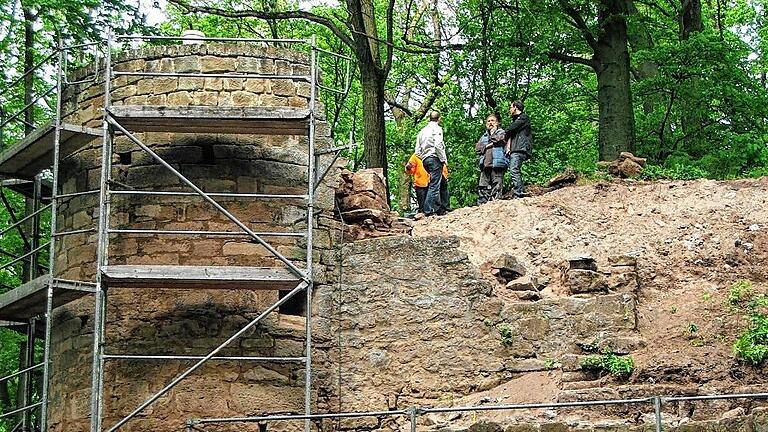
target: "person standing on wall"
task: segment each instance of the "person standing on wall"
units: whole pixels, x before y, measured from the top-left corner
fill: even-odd
[[[531,157],[532,153],[532,136],[529,116],[524,111],[524,104],[518,100],[514,100],[511,105],[509,111],[513,122],[505,129],[506,147],[506,153],[510,158],[509,167],[511,175],[512,185],[514,197],[518,198],[526,196],[522,177],[521,168],[523,162]]]
[[[436,111],[431,111],[429,122],[418,134],[414,153],[423,161],[424,167],[430,175],[426,198],[424,204],[424,216],[441,215],[449,210],[447,187],[447,181],[442,178],[443,167],[447,161],[442,127],[440,125],[440,113]]]
[[[503,185],[504,175],[509,166],[509,159],[506,153],[506,147],[505,130],[499,127],[500,120],[498,114],[492,112],[486,119],[486,131],[480,138],[476,144],[476,152],[479,157],[479,161],[480,175],[478,183],[478,204],[483,204],[489,201],[501,198],[503,190]]]

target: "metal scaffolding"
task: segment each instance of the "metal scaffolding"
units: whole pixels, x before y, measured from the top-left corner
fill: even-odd
[[[59,162],[62,156],[61,146],[66,143],[68,155],[97,138],[99,134],[91,129],[62,122],[62,93],[64,85],[76,83],[67,82],[65,70],[70,51],[97,46],[93,43],[64,48],[60,43],[58,49],[20,77],[7,84],[0,97],[6,97],[25,79],[51,67],[55,72],[56,84],[33,96],[31,101],[20,110],[3,119],[0,125],[0,136],[7,137],[7,129],[13,129],[14,123],[21,123],[26,132],[24,137],[0,153],[0,173],[3,177],[1,185],[27,197],[27,215],[19,220],[15,217],[11,206],[0,189],[0,196],[14,223],[0,231],[0,235],[16,229],[24,241],[25,253],[17,257],[6,251],[0,252],[12,260],[0,265],[0,269],[7,269],[24,262],[21,285],[0,295],[0,317],[3,327],[25,332],[26,336],[19,371],[0,379],[1,382],[19,377],[20,406],[8,412],[0,414],[0,418],[21,414],[21,418],[11,430],[16,431],[46,430],[50,366],[50,343],[52,328],[51,314],[54,308],[94,292],[92,281],[67,280],[55,277],[55,240],[63,236],[80,234],[76,232],[56,232],[56,218],[58,205],[72,196],[58,195]],[[40,126],[27,120],[27,112],[43,104],[50,96],[55,97],[52,120]],[[48,242],[40,244],[43,235],[41,225],[42,215],[49,214],[51,229]],[[35,355],[36,339],[42,339],[43,349],[42,358],[38,363]],[[47,265],[40,262],[40,256],[48,250]],[[45,330],[40,334],[38,324],[42,320]],[[81,82],[96,81],[96,75]],[[31,229],[31,233],[25,233],[25,226]],[[50,176],[45,173],[50,168]]]
[[[215,360],[303,363],[305,372],[304,403],[305,416],[311,414],[312,392],[312,320],[314,200],[317,186],[327,171],[319,175],[316,160],[324,153],[315,151],[315,130],[318,82],[318,48],[315,40],[283,39],[207,38],[204,41],[294,45],[308,45],[310,54],[309,74],[198,73],[114,71],[111,55],[112,44],[127,40],[136,40],[135,36],[114,38],[110,36],[107,41],[104,87],[104,112],[97,268],[91,411],[91,432],[116,431],[152,404],[208,361]],[[290,291],[205,356],[187,356],[179,355],[157,356],[105,352],[107,292],[109,288],[138,287],[159,283],[180,288],[225,283],[236,279],[241,285],[276,290]],[[249,193],[205,192],[139,139],[133,132],[150,131],[302,135],[308,137],[307,168],[307,192],[303,195],[255,194]],[[111,81],[119,76],[290,80],[310,83],[309,109],[198,107],[181,107],[165,106],[157,110],[149,107],[113,106],[111,102]],[[263,247],[286,268],[242,268],[174,266],[143,266],[109,265],[109,234],[139,234],[203,236],[244,236]],[[238,228],[234,231],[139,230],[112,228],[110,221],[110,204],[114,195],[192,196],[201,198]],[[195,363],[117,422],[102,429],[104,404],[104,364],[106,360],[194,360]],[[270,313],[301,292],[305,293],[305,340],[303,357],[256,357],[219,355],[222,350],[259,323]],[[111,190],[112,137],[116,132],[127,138],[194,192],[123,190]],[[299,233],[255,232],[217,201],[217,197],[272,200],[303,200],[306,205],[306,231]],[[302,269],[266,241],[267,237],[304,237],[306,242],[306,263]],[[143,41],[180,40],[172,37],[142,36]],[[323,51],[328,54],[342,58],[349,64],[350,58],[339,54]],[[305,428],[308,432],[311,424],[307,419]]]
[[[4,229],[0,234],[18,229],[25,241],[26,251],[21,257],[0,249],[0,254],[11,258],[1,269],[23,262],[32,270],[25,272],[25,284],[0,296],[0,323],[9,328],[23,330],[29,338],[20,370],[0,380],[22,378],[26,383],[23,388],[31,388],[32,373],[42,368],[39,396],[32,400],[32,390],[27,391],[23,405],[2,414],[0,418],[23,414],[23,418],[13,430],[32,430],[32,410],[39,409],[35,429],[46,430],[49,387],[52,313],[54,308],[93,292],[95,298],[91,393],[91,431],[116,431],[209,360],[289,363],[303,363],[305,372],[305,414],[311,414],[312,359],[311,310],[313,279],[313,235],[315,190],[328,171],[318,172],[318,159],[329,151],[315,152],[315,132],[317,89],[348,92],[351,58],[317,48],[316,40],[281,39],[205,38],[205,42],[227,42],[308,46],[310,55],[309,73],[305,75],[289,74],[187,73],[122,72],[114,70],[111,54],[118,43],[137,38],[109,36],[105,44],[82,44],[59,49],[5,88],[12,88],[26,77],[51,67],[55,67],[56,85],[46,89],[20,111],[2,119],[0,131],[13,122],[20,122],[31,132],[0,155],[0,172],[8,178],[2,185],[34,197],[34,211]],[[220,133],[303,135],[308,137],[307,170],[307,193],[302,195],[205,192],[173,167],[132,133],[159,118],[141,107],[114,107],[111,103],[111,84],[116,77],[129,75],[148,78],[163,76],[232,79],[261,78],[305,81],[310,85],[309,109],[250,108],[202,110],[202,123]],[[204,356],[175,355],[161,356],[105,352],[107,288],[140,287],[163,282],[178,288],[189,288],[199,285],[224,285],[234,280],[243,288],[289,291],[231,337]],[[109,264],[109,236],[134,234],[245,237],[267,249],[286,268],[251,268],[172,266],[118,266]],[[231,231],[153,230],[133,230],[110,226],[111,198],[119,195],[152,195],[200,197],[228,219],[238,229]],[[103,430],[104,362],[121,360],[196,361],[193,365],[115,424]],[[306,309],[304,356],[297,357],[222,356],[218,354],[233,341],[259,323],[269,314],[301,292],[305,295]],[[112,190],[112,139],[115,133],[122,134],[185,184],[193,192],[128,190]],[[293,233],[254,231],[218,202],[217,198],[273,200],[302,200],[306,205],[306,231]],[[31,276],[40,265],[36,255],[48,249],[50,267],[55,263],[55,240],[64,236],[88,233],[98,231],[95,281],[66,280],[53,277],[55,270],[45,268],[46,274],[35,278]],[[98,138],[102,139],[100,189],[59,194],[59,161]],[[69,84],[97,83],[104,80],[104,116],[101,130],[62,122],[62,88]],[[81,196],[99,194],[98,227],[57,232],[57,207],[62,201]],[[67,52],[99,46],[104,52],[103,75],[100,80],[99,55],[94,56],[95,70],[90,78],[75,82],[67,82]],[[318,56],[321,52],[347,61],[347,76],[344,91],[320,86],[318,80]],[[306,239],[306,264],[300,267],[283,255],[264,238],[294,237]],[[23,119],[24,111],[54,94],[56,108],[49,123],[36,128]],[[170,122],[167,115],[175,107],[165,107],[160,128],[169,132],[201,132],[187,129],[191,115],[188,107],[178,107],[179,116]],[[35,324],[40,318],[45,320],[42,362],[33,365]],[[40,213],[50,211],[51,226],[50,241],[39,246]],[[43,176],[39,173],[49,167],[52,183],[45,198],[51,204],[42,205]],[[144,42],[178,40],[183,38],[144,36]],[[34,221],[34,232],[29,242],[22,228]],[[337,158],[342,149],[333,149]],[[137,123],[135,112],[141,112]]]

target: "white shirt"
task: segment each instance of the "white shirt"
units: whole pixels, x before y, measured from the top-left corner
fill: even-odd
[[[416,140],[416,144],[414,153],[421,159],[424,160],[425,158],[433,156],[438,158],[442,163],[446,163],[447,161],[443,136],[443,131],[440,125],[436,122],[430,121],[419,133]]]

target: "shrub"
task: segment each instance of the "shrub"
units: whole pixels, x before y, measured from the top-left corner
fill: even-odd
[[[729,291],[727,301],[730,306],[736,306],[744,301],[752,295],[752,285],[750,281],[745,280],[741,280],[734,283],[731,287]]]
[[[502,344],[506,346],[512,345],[514,340],[513,341],[514,334],[512,326],[508,323],[502,323],[497,326],[501,337]]]
[[[634,359],[630,356],[618,356],[609,348],[605,348],[602,354],[598,355],[590,355],[581,360],[580,366],[582,370],[591,372],[606,373],[622,379],[628,378],[634,370]]]
[[[768,357],[768,316],[765,311],[765,307],[768,306],[768,297],[762,295],[750,297],[746,307],[748,314],[749,327],[740,335],[734,344],[733,349],[734,355],[739,359],[749,364],[756,366],[762,365]],[[740,297],[736,304],[744,301],[745,297]]]

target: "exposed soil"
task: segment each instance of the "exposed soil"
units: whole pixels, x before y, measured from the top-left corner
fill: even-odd
[[[571,256],[592,256],[599,265],[605,265],[611,256],[631,255],[637,258],[639,283],[638,295],[638,330],[646,346],[632,353],[637,365],[629,384],[669,384],[698,387],[702,393],[740,391],[766,387],[765,369],[757,369],[737,362],[732,353],[733,342],[746,323],[742,312],[728,306],[726,299],[733,284],[740,280],[750,280],[756,292],[768,292],[768,179],[725,181],[677,181],[643,182],[621,181],[563,188],[537,197],[492,202],[481,206],[459,209],[445,216],[429,218],[415,223],[413,236],[456,235],[473,263],[484,270],[503,252],[520,258],[531,273],[548,284],[542,295],[548,297],[568,295],[562,280],[563,263]],[[495,293],[509,301],[514,301],[500,284]]]

